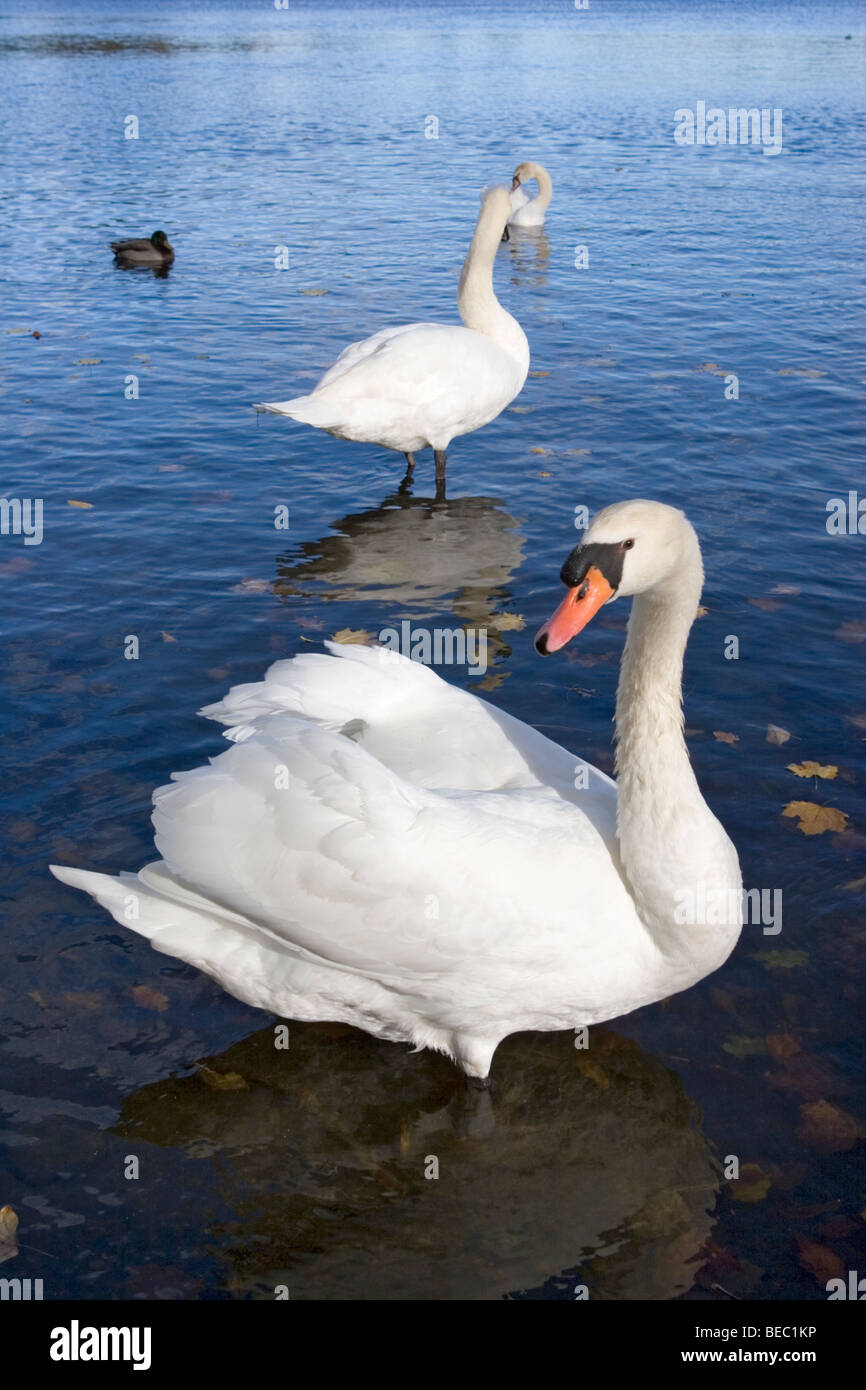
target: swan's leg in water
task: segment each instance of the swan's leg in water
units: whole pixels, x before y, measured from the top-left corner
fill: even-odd
[[[413,453],[408,451],[404,454],[407,461],[407,470],[405,475],[399,486],[399,492],[406,492],[413,482],[415,463],[415,458]]]
[[[434,450],[436,492],[435,497],[435,501],[445,501],[446,467],[446,450]]]

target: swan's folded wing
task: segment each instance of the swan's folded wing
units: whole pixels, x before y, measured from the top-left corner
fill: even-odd
[[[441,325],[427,325],[422,322],[383,329],[367,338],[351,344],[344,349],[333,364],[322,376],[314,389],[318,391],[335,381],[367,358],[381,352],[383,348],[404,335],[428,327],[437,328]]]
[[[229,726],[228,738],[246,738],[260,720],[276,713],[291,713],[335,731],[343,730],[387,767],[417,785],[429,788],[492,790],[543,786],[582,806],[613,842],[615,813],[615,787],[610,778],[521,721],[438,676],[433,670],[388,648],[326,643],[332,655],[308,654],[274,663],[261,682],[235,686],[223,700],[199,711]]]
[[[255,735],[154,794],[156,842],[171,878],[226,911],[261,925],[263,931],[326,962],[404,989],[422,977],[439,977],[453,969],[471,972],[472,960],[542,970],[551,958],[551,935],[590,934],[586,946],[590,974],[594,939],[609,956],[610,945],[597,925],[629,911],[629,900],[602,836],[578,808],[539,788],[505,793],[439,792],[413,787],[348,738],[287,715],[270,717]]]

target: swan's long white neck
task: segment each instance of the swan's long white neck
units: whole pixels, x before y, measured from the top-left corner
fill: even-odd
[[[640,917],[667,959],[680,957],[683,977],[701,978],[707,961],[722,963],[738,937],[741,881],[735,849],[702,797],[688,755],[683,731],[682,672],[685,646],[696,612],[703,576],[697,541],[693,555],[668,586],[635,596],[618,687],[616,711],[617,827],[622,865]],[[699,917],[705,911],[713,921],[687,921],[690,901]]]
[[[493,290],[493,265],[504,227],[504,218],[500,219],[486,204],[482,209],[461,273],[458,292],[458,310],[465,326],[489,337],[522,367],[524,377],[529,370],[529,345],[523,330],[515,319],[501,306]]]
[[[553,187],[550,175],[542,165],[531,164],[531,176],[535,178],[538,186],[538,193],[531,201],[531,205],[540,211],[546,212],[552,197]]]

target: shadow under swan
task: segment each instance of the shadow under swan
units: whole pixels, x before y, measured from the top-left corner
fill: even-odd
[[[276,1049],[274,1027],[260,1030],[189,1075],[144,1086],[126,1100],[116,1130],[126,1139],[180,1150],[192,1167],[173,1171],[177,1194],[188,1218],[196,1162],[212,1165],[226,1208],[215,1216],[210,1186],[202,1238],[222,1269],[225,1289],[236,1296],[273,1299],[280,1285],[292,1299],[499,1299],[558,1279],[567,1298],[583,1283],[592,1299],[673,1299],[691,1287],[710,1228],[721,1169],[700,1129],[699,1115],[676,1074],[633,1042],[604,1027],[591,1029],[588,1050],[578,1050],[570,1034],[515,1034],[501,1044],[493,1093],[469,1092],[443,1056],[403,1052],[344,1025],[291,1024],[287,1048]]]

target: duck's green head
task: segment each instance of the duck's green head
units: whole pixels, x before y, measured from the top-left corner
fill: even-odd
[[[170,247],[166,233],[161,230],[157,230],[152,235],[150,239],[153,246],[159,250],[170,249]]]

